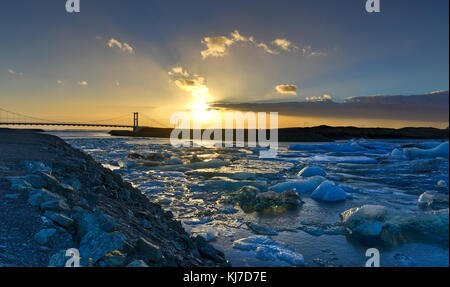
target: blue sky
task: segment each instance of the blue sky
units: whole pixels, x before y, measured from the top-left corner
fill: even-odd
[[[448,90],[449,64],[448,0],[381,0],[381,13],[367,13],[364,8],[365,0],[327,1],[214,1],[170,1],[81,0],[81,14],[67,14],[64,9],[65,1],[39,0],[7,0],[0,3],[0,104],[6,108],[38,114],[35,103],[52,103],[42,106],[42,112],[54,117],[77,116],[77,110],[89,105],[101,115],[117,114],[121,110],[132,111],[138,108],[165,110],[173,102],[190,104],[200,101],[254,102],[263,101],[302,101],[328,96],[338,103],[349,97],[374,95],[423,94],[438,90]],[[201,52],[207,49],[206,36],[212,41],[224,37],[231,42],[224,46],[224,52],[211,51],[211,55],[203,58]],[[277,86],[288,85],[295,87],[295,93],[278,92]],[[275,39],[287,40],[290,45],[285,49],[273,43]],[[200,99],[193,93],[207,88],[206,99]],[[242,37],[241,41],[234,39],[230,33],[237,30]],[[182,68],[183,73],[168,74],[175,67]],[[131,54],[124,47],[125,42],[133,49]],[[109,45],[112,38],[122,45]],[[72,109],[64,111],[70,103]]]

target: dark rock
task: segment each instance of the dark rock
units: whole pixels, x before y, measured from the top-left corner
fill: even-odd
[[[50,228],[52,229],[44,229],[35,234],[34,239],[40,244],[44,245],[48,243],[55,234],[56,233],[56,229]]]
[[[149,261],[158,263],[162,261],[163,259],[163,255],[160,247],[150,242],[143,238],[140,238],[137,243],[137,250],[139,254],[143,256]]]
[[[126,255],[122,254],[119,250],[115,250],[112,252],[108,253],[103,257],[102,261],[106,267],[116,267],[123,266],[126,260]]]
[[[82,258],[83,265],[89,262],[90,258],[94,264],[95,263],[107,254],[116,250],[120,251],[125,249],[126,243],[126,239],[124,235],[119,232],[107,233],[100,230],[92,230],[87,233],[82,239],[80,243],[80,254]]]
[[[40,204],[40,209],[44,210],[59,211],[63,212],[65,211],[69,211],[70,209],[70,208],[66,202],[65,200],[50,200],[52,201],[47,201]]]
[[[132,262],[125,267],[134,267],[132,268],[141,267],[150,267],[142,260],[136,260]]]
[[[39,206],[43,203],[48,201],[52,201],[63,200],[63,197],[55,193],[53,193],[45,189],[35,189],[30,192],[30,195],[28,201],[32,206]]]
[[[62,214],[47,210],[44,214],[46,217],[50,219],[54,222],[59,225],[67,228],[73,225],[73,219]]]
[[[207,242],[203,237],[199,236],[195,237],[195,241],[198,246],[198,250],[201,256],[206,259],[209,259],[216,263],[224,263],[225,261],[223,252],[220,251],[216,249],[209,244]]]
[[[34,189],[40,189],[46,187],[47,183],[41,176],[33,174],[25,176],[24,177],[25,181],[26,181],[32,185]]]

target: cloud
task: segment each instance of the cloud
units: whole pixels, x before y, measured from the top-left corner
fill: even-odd
[[[252,35],[248,37],[241,35],[239,31],[235,30],[228,36],[205,37],[202,42],[206,47],[206,49],[201,51],[202,58],[205,59],[209,57],[222,57],[228,55],[228,48],[233,45],[239,42],[248,43],[256,47],[261,48],[267,53],[273,55],[278,55],[282,51],[291,52],[299,49],[298,47],[292,44],[292,42],[286,39],[276,38],[272,43],[273,47],[263,42],[257,42]]]
[[[180,75],[185,77],[189,77],[189,73],[186,71],[181,67],[173,67],[171,71],[168,72],[168,74],[172,76],[175,75]]]
[[[219,36],[217,37],[207,37],[201,42],[208,48],[205,50],[201,51],[202,58],[204,59],[210,56],[219,57],[223,57],[223,56],[227,55],[227,48],[233,44],[234,42],[233,40],[228,38],[224,36]]]
[[[442,91],[427,94],[406,96],[402,95],[386,96],[364,96],[348,98],[345,102],[338,103],[331,100],[304,102],[261,103],[217,103],[212,105],[213,107],[245,111],[263,112],[264,111],[278,112],[282,115],[303,117],[353,119],[371,119],[436,122],[448,123],[449,115],[449,91]]]
[[[125,42],[121,43],[121,42],[113,38],[111,38],[108,42],[108,46],[111,48],[115,48],[115,47],[121,50],[122,51],[126,52],[130,54],[134,54],[134,48],[129,45],[129,44]]]
[[[297,89],[296,85],[277,85],[275,88],[278,93],[283,94],[297,95]]]
[[[314,102],[318,102],[329,101],[333,98],[332,97],[326,94],[325,94],[321,96],[306,97],[306,101]]]
[[[274,55],[278,55],[280,52],[276,50],[270,49],[267,44],[263,43],[259,43],[255,45],[258,47],[263,48],[264,51],[270,54]]]
[[[87,86],[88,84],[88,82],[86,81],[79,81],[78,80],[77,85],[82,86]]]
[[[205,96],[209,94],[209,89],[205,83],[205,78],[197,75],[192,75],[181,67],[174,67],[167,73],[171,76],[171,80],[175,83],[175,85],[179,88],[190,93],[195,96],[200,95]]]
[[[10,68],[9,70],[8,68],[8,73],[11,75],[23,75],[23,73],[16,72],[16,71]]]
[[[275,39],[272,43],[273,45],[277,46],[283,50],[286,51],[298,50],[300,48],[292,44],[290,40],[285,39],[277,38],[279,39]]]
[[[305,46],[301,49],[302,51],[303,56],[309,57],[318,56],[327,56],[328,54],[324,52],[317,51],[313,51],[312,47],[309,45],[307,46]]]
[[[201,51],[202,58],[205,59],[209,57],[223,57],[228,55],[228,48],[233,45],[239,42],[247,43],[255,47],[263,49],[266,53],[273,55],[278,55],[281,51],[286,52],[295,52],[300,51],[303,56],[326,56],[326,53],[313,50],[311,46],[306,46],[301,48],[292,43],[290,40],[283,38],[277,38],[271,42],[271,45],[263,42],[257,42],[253,36],[246,37],[240,34],[239,30],[235,30],[228,36],[205,37],[201,42],[206,46],[206,49]]]

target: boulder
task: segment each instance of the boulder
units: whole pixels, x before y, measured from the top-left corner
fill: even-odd
[[[127,267],[137,268],[138,267],[150,267],[142,260],[135,260],[133,261],[126,266]]]
[[[40,204],[40,209],[42,210],[61,211],[59,212],[69,211],[70,209],[70,208],[66,202],[65,200],[49,200],[51,201],[47,201]]]
[[[299,195],[294,190],[291,190],[280,193],[273,192],[271,191],[262,193],[257,195],[255,204],[254,209],[257,211],[263,211],[270,212],[281,213],[288,210],[295,209],[302,205],[304,202],[301,200]]]
[[[102,260],[102,261],[106,267],[116,267],[123,266],[126,260],[126,255],[122,254],[119,250],[115,250],[111,252],[106,254],[105,255]]]
[[[240,189],[237,194],[234,198],[235,202],[239,205],[244,212],[249,213],[256,211],[272,212],[279,213],[285,211],[289,209],[294,209],[302,205],[303,201],[301,200],[299,195],[295,191],[291,190],[280,193],[278,193],[271,191],[261,193],[256,187],[247,186]]]
[[[88,232],[92,230],[98,230],[106,232],[110,232],[114,230],[117,223],[115,219],[108,215],[101,213],[92,213],[77,209],[79,211],[72,214],[75,221],[75,226],[77,230],[77,237],[81,238]]]
[[[47,186],[47,182],[39,175],[31,174],[32,175],[28,175],[24,176],[25,181],[26,181],[31,184],[33,188],[38,189],[44,188]]]
[[[235,200],[239,205],[243,211],[247,212],[251,212],[254,208],[254,202],[256,198],[257,195],[262,192],[257,188],[252,186],[245,186],[241,188],[240,188],[235,197]]]
[[[223,252],[219,251],[209,244],[207,242],[204,238],[200,236],[195,236],[195,241],[197,244],[198,251],[201,256],[202,257],[213,261],[217,263],[224,263],[225,261]]]
[[[6,177],[5,179],[10,183],[11,187],[12,190],[21,192],[30,190],[32,188],[31,184],[26,181],[23,177]]]
[[[61,196],[55,193],[53,193],[45,189],[35,189],[30,192],[30,195],[28,201],[32,206],[40,206],[42,203],[50,201],[57,201],[65,199]]]
[[[82,258],[82,262],[87,264],[91,259],[93,264],[98,263],[96,262],[107,254],[117,250],[122,251],[126,246],[126,239],[124,235],[119,232],[107,233],[103,231],[99,230],[92,230],[87,233],[82,239],[80,243],[80,254]]]
[[[144,256],[148,261],[157,263],[162,262],[164,258],[160,247],[152,243],[141,237],[138,241],[137,244],[137,251],[138,251],[140,255]]]
[[[44,245],[48,243],[55,234],[56,233],[56,229],[51,228],[49,229],[44,229],[35,234],[34,239],[40,244]]]
[[[43,214],[57,224],[63,227],[67,228],[72,226],[74,221],[69,217],[60,213],[55,212],[48,210]]]
[[[320,184],[317,188],[311,195],[312,198],[318,200],[329,202],[344,201],[347,197],[346,193],[340,187],[336,186],[333,182],[329,181],[324,181],[324,182]]]
[[[67,260],[71,259],[69,258],[71,257],[66,257],[66,250],[60,250],[60,251],[50,257],[50,258],[48,266],[51,267],[65,267]]]

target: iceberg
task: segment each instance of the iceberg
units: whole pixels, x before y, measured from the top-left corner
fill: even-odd
[[[326,180],[324,177],[320,176],[313,176],[305,179],[297,179],[286,182],[280,183],[274,185],[269,188],[272,191],[279,193],[289,190],[295,189],[296,192],[301,194],[302,193],[309,193],[314,191],[322,182]]]
[[[376,164],[377,160],[376,159],[365,156],[336,156],[320,155],[316,155],[305,159],[309,162],[323,162],[344,163],[365,164]]]
[[[326,173],[322,168],[318,167],[304,167],[298,174],[298,176],[304,177],[319,176],[326,176]]]
[[[362,239],[377,239],[389,244],[395,245],[398,244],[398,238],[402,241],[406,241],[414,238],[414,236],[425,235],[438,239],[448,240],[449,232],[449,208],[436,211],[416,212],[401,212],[379,205],[365,205],[360,207],[347,210],[340,215],[343,226],[350,230],[351,234],[357,236]]]
[[[403,152],[408,158],[412,160],[417,159],[431,159],[439,157],[445,158],[449,159],[449,143],[448,141],[441,144],[434,148],[430,149],[408,148],[404,148]]]
[[[345,200],[347,197],[347,195],[341,188],[337,186],[332,182],[327,180],[327,181],[322,182],[317,188],[311,195],[312,198],[318,200],[330,202],[333,202]]]
[[[304,259],[302,254],[297,253],[292,249],[274,240],[268,236],[256,235],[245,238],[237,240],[233,242],[233,247],[237,249],[248,251],[256,251],[256,257],[261,260],[266,261],[272,261],[279,260],[287,263],[292,266],[304,266]]]

